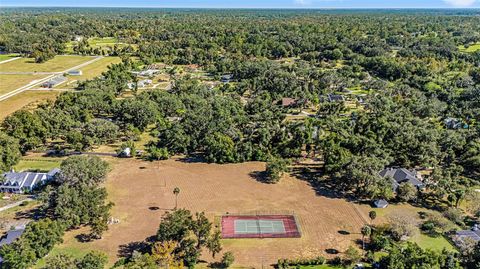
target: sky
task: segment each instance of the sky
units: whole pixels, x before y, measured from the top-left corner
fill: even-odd
[[[179,7],[222,8],[480,8],[480,0],[141,0],[137,1],[127,0],[31,0],[0,0],[0,6],[84,6],[123,7]]]

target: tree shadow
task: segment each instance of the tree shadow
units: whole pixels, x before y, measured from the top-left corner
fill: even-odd
[[[267,176],[267,175],[265,171],[254,171],[249,173],[249,176],[256,180],[258,182],[264,183],[267,184],[272,184],[268,181]]]
[[[118,252],[118,257],[125,258],[130,258],[135,251],[143,254],[148,252],[150,244],[148,242],[144,241],[138,241],[136,242],[132,242],[120,246]]]
[[[325,249],[325,251],[326,253],[331,255],[335,255],[340,253],[337,249],[329,248],[327,249]]]
[[[339,230],[338,233],[342,235],[350,235],[351,233],[349,231],[343,230]]]
[[[205,160],[204,156],[197,154],[193,154],[177,159],[176,161],[187,163],[207,163],[206,158]]]
[[[29,210],[16,212],[15,215],[14,219],[18,220],[23,219],[30,219],[37,220],[43,217],[44,216],[43,211],[38,208],[34,208]],[[21,204],[20,206],[22,206]],[[25,206],[24,204],[23,206]]]
[[[349,201],[353,201],[353,198],[338,190],[337,185],[334,180],[330,179],[331,178],[322,177],[324,174],[323,168],[319,167],[296,167],[292,169],[291,175],[299,179],[308,182],[310,186],[314,189],[317,195],[326,197],[331,198],[342,199],[346,199]]]
[[[89,234],[81,233],[83,234],[79,234],[74,237],[76,238],[78,242],[84,243],[91,242],[93,239],[91,235]]]

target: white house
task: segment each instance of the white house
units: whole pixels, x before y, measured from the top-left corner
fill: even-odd
[[[45,183],[53,178],[60,170],[56,167],[47,173],[27,172],[17,172],[13,171],[2,174],[4,180],[0,185],[0,192],[15,193],[20,193],[29,192],[33,190],[37,187]]]

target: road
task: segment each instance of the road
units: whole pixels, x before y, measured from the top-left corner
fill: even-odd
[[[0,64],[6,63],[12,61],[22,58],[20,57],[13,57],[15,58],[8,59],[0,62]]]
[[[45,78],[37,80],[34,81],[27,85],[23,86],[8,93],[0,96],[0,101],[2,101],[32,88],[41,84],[47,81],[56,75],[66,73],[69,71],[79,69],[103,58],[103,56],[99,56],[94,59],[89,61],[73,67],[60,72],[54,72],[50,75]]]
[[[7,210],[14,207],[18,206],[24,202],[30,201],[34,201],[33,200],[32,198],[28,198],[21,200],[11,204],[5,206],[0,208],[0,212]]]

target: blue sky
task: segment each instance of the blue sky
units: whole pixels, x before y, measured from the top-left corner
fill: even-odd
[[[443,8],[456,7],[463,8],[467,7],[474,8],[480,8],[480,0],[155,0],[142,0],[138,1],[122,0],[21,0],[0,0],[0,6],[101,6],[144,7],[188,7],[219,8]]]

